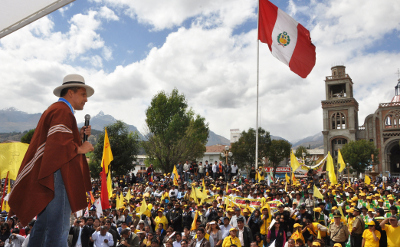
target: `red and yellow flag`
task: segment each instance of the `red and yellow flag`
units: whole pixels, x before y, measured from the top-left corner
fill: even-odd
[[[104,145],[103,150],[103,154],[102,158],[101,167],[104,167],[105,173],[108,174],[108,167],[111,162],[113,159],[113,155],[112,153],[110,144],[107,132],[107,130],[105,127]]]
[[[107,178],[108,168],[110,163],[113,159],[113,155],[112,154],[108,136],[107,131],[105,127],[104,145],[103,149],[103,153],[101,165],[102,169],[101,176],[102,183],[101,184],[101,204],[103,209],[105,209],[109,208],[109,192],[111,195],[112,191],[108,192],[109,187],[107,183]]]

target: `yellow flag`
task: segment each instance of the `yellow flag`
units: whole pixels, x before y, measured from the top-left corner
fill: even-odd
[[[147,204],[144,197],[143,200],[139,210],[139,214],[141,215],[145,213],[147,209]]]
[[[198,211],[196,210],[195,216],[191,226],[191,230],[190,228],[191,231],[196,230],[197,226],[196,223],[198,216]]]
[[[290,160],[293,174],[300,166],[300,165],[292,150],[290,157]]]
[[[122,196],[121,194],[117,196],[116,204],[116,208],[119,209],[121,206],[122,208],[124,204],[123,203],[123,194]]]
[[[319,229],[318,232],[317,239],[321,239],[321,233]]]
[[[193,185],[192,188],[191,192],[190,197],[193,198],[196,204],[198,203],[196,192],[196,191]]]
[[[365,175],[365,181],[364,179],[365,183],[365,184],[369,185],[371,182],[371,180],[369,176],[367,175]]]
[[[335,172],[333,163],[333,159],[329,151],[328,154],[326,167],[326,171],[330,172],[329,173],[328,176],[329,176],[330,183],[334,185],[337,184],[337,181]]]
[[[226,195],[228,195],[229,183],[227,183],[226,190]]]
[[[385,189],[385,184],[386,183],[382,182],[383,183],[382,188],[384,191]]]
[[[206,188],[204,179],[203,178],[202,186],[203,188],[202,193],[203,197],[201,201],[202,204],[205,200],[206,199],[208,198],[208,195],[206,191]]]
[[[287,185],[288,184],[290,184],[290,177],[286,174],[288,173],[285,173],[285,177]]]
[[[10,211],[10,208],[7,200],[3,200],[2,210],[8,212]],[[10,187],[10,179],[8,179],[8,183],[7,194],[9,194],[11,190]]]
[[[113,189],[112,187],[111,172],[109,172],[107,178],[107,186],[109,200],[112,196]]]
[[[319,198],[319,199],[323,199],[323,196],[317,187],[314,185],[313,192],[313,196]]]
[[[129,204],[129,202],[132,197],[129,187],[126,195],[125,198],[128,202]]]
[[[345,221],[346,223],[346,218],[344,216],[343,211],[341,206],[340,205],[338,209],[341,214],[341,219]]]
[[[19,142],[16,142],[12,143],[1,143],[0,146],[0,168],[1,174],[0,179],[6,178],[8,172],[8,178],[14,180],[16,180],[17,175],[23,159],[28,148],[29,144],[27,144]]]
[[[340,149],[338,151],[338,164],[340,164],[339,172],[342,172],[346,167],[346,165],[341,154]]]
[[[108,167],[110,163],[113,159],[113,157],[110,144],[109,142],[108,133],[107,135],[107,130],[105,127],[104,145],[103,150],[103,154],[102,158],[101,167],[105,166],[105,171],[107,175],[108,172]],[[110,191],[109,193],[111,193]]]
[[[257,170],[255,176],[255,181],[258,182],[259,178],[259,174]]]
[[[176,185],[180,185],[178,183],[178,179],[179,177],[175,164],[174,167],[173,171],[174,177],[173,184]]]

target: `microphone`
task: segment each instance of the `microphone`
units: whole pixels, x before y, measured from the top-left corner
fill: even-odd
[[[85,116],[85,126],[88,127],[89,126],[90,116],[91,115],[87,114]],[[84,142],[87,141],[88,137],[84,132],[84,141],[83,139]]]

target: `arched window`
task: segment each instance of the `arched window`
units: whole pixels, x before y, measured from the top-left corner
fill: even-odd
[[[396,110],[392,111],[391,111],[385,116],[384,120],[385,128],[400,128],[400,122],[399,124],[400,118],[400,112]]]
[[[331,121],[332,125],[332,129],[346,129],[346,118],[344,114],[340,112],[335,112],[337,113],[332,114]]]

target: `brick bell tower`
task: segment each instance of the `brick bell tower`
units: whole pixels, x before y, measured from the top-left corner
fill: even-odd
[[[358,129],[358,102],[353,97],[353,83],[351,78],[345,71],[345,66],[339,65],[331,68],[332,75],[325,78],[326,100],[321,101],[323,112],[323,123],[324,151],[325,155],[330,152],[333,158],[337,160],[338,149],[341,149],[347,142],[356,140],[356,133]]]

